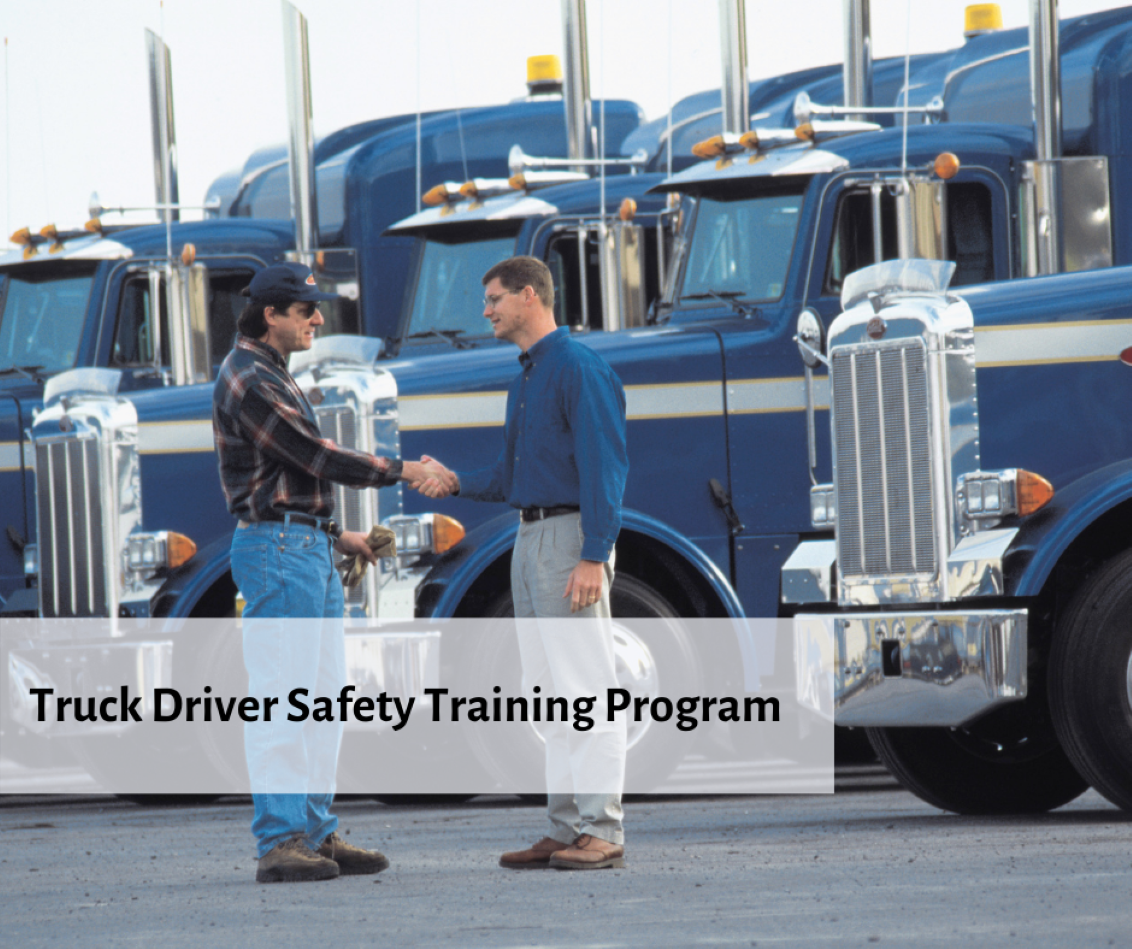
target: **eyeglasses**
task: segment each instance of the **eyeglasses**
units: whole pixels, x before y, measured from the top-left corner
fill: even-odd
[[[520,290],[505,290],[503,293],[499,294],[485,296],[483,302],[485,308],[493,310],[496,309],[503,297],[509,294],[517,294],[523,292]]]

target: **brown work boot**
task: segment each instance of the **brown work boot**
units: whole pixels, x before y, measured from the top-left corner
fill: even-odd
[[[300,882],[332,879],[339,876],[339,866],[333,861],[316,853],[307,846],[302,836],[298,835],[279,844],[258,860],[256,881],[260,883],[289,882]]]
[[[578,837],[569,848],[562,849],[553,854],[548,862],[551,867],[568,870],[585,870],[607,868],[624,868],[624,847],[584,833]]]
[[[318,856],[330,859],[336,863],[341,875],[376,874],[388,868],[390,864],[387,858],[378,851],[360,848],[346,842],[336,833],[332,833],[322,841],[317,851]]]
[[[551,856],[557,852],[566,849],[569,845],[548,837],[544,837],[528,849],[504,853],[500,858],[499,865],[505,868],[521,870],[530,869],[546,869],[550,864]]]

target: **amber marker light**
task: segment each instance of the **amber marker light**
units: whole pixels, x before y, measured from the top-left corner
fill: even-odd
[[[522,174],[517,174],[512,176],[508,179],[508,183],[511,188],[517,190],[524,190],[527,184],[525,176]]]
[[[189,537],[175,532],[169,531],[167,535],[167,559],[169,568],[177,568],[191,559],[197,553],[197,546]]]
[[[19,245],[31,245],[31,237],[30,228],[25,227],[18,230],[11,235],[9,239],[11,243]]]
[[[196,255],[196,249],[194,244],[190,243],[186,243],[183,248],[181,254],[181,262],[186,267],[191,267],[195,261]]]
[[[636,214],[637,210],[637,204],[635,200],[630,197],[626,197],[622,202],[619,209],[619,217],[621,221],[626,222],[632,221]]]
[[[760,143],[758,133],[753,130],[743,133],[739,138],[739,144],[745,148],[751,150],[758,150]]]
[[[726,148],[724,140],[722,136],[716,136],[697,143],[692,148],[692,152],[695,156],[706,159],[722,157],[725,154]]]
[[[795,130],[795,134],[798,139],[805,141],[814,141],[815,137],[815,132],[812,123],[807,123],[800,124]]]
[[[100,218],[96,217],[89,220],[84,226],[84,230],[93,233],[101,235],[103,230]]]
[[[462,524],[458,521],[443,514],[435,513],[433,517],[432,529],[433,535],[433,545],[435,552],[442,553],[456,546],[464,537],[466,532]]]
[[[447,203],[451,197],[447,184],[441,183],[426,191],[422,197],[422,201],[425,205],[432,206],[438,206]]]
[[[58,232],[57,227],[53,224],[49,224],[40,229],[39,235],[46,240],[51,242],[49,249],[49,253],[55,253],[63,249],[63,243]]]
[[[474,180],[469,180],[461,185],[459,189],[459,193],[466,198],[473,199],[479,195],[478,188]]]
[[[949,180],[957,174],[960,168],[960,160],[954,153],[948,152],[943,152],[937,156],[934,162],[933,169],[935,174],[940,178],[944,180]]]
[[[1033,513],[1043,507],[1053,498],[1054,490],[1050,482],[1040,475],[1018,468],[1016,479],[1016,491],[1018,514],[1023,516]]]

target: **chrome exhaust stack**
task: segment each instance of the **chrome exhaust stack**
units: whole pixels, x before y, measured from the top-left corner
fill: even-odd
[[[723,133],[726,139],[734,136],[736,140],[750,129],[749,102],[749,88],[747,74],[747,47],[744,0],[719,0],[719,16],[722,70],[721,101],[723,124]]]
[[[289,133],[288,142],[291,211],[295,225],[296,256],[308,264],[311,253],[318,247],[317,199],[314,156],[314,144],[307,21],[300,11],[286,0],[282,0],[284,56]]]
[[[564,81],[564,101],[567,136],[567,154],[569,158],[580,160],[596,157],[589,79],[585,0],[561,0],[564,34],[565,56]],[[570,169],[576,172],[586,172],[585,167],[580,165]]]
[[[843,8],[844,20],[844,51],[843,72],[844,106],[848,108],[864,108],[873,105],[873,68],[871,44],[871,32],[869,0],[844,0]],[[864,120],[868,117],[863,113],[847,115],[850,120]]]
[[[145,29],[149,80],[155,188],[155,193],[160,222],[179,222],[179,195],[170,51],[162,39],[150,30]]]
[[[1062,158],[1061,99],[1058,10],[1057,0],[1030,0],[1029,13],[1030,74],[1034,124],[1036,162],[1034,167],[1033,184],[1037,211],[1033,239],[1037,274],[1053,274],[1063,270],[1060,203],[1061,177],[1058,159]]]

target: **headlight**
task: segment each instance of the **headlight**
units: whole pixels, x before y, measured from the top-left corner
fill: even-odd
[[[126,539],[125,559],[127,570],[132,573],[150,575],[158,569],[163,567],[176,568],[189,560],[197,552],[196,544],[189,538],[176,532],[166,531],[144,533],[138,532],[130,534]]]
[[[976,522],[976,529],[984,529],[1004,517],[1016,514],[1024,516],[1040,509],[1052,498],[1054,492],[1051,484],[1040,475],[1021,469],[1005,469],[997,472],[976,471],[962,476],[957,481],[955,499],[957,509],[965,519]]]
[[[450,517],[435,512],[414,516],[394,516],[382,521],[383,525],[394,531],[397,547],[398,556],[419,556],[425,553],[442,553],[454,547],[465,535],[465,531],[461,523]]]

